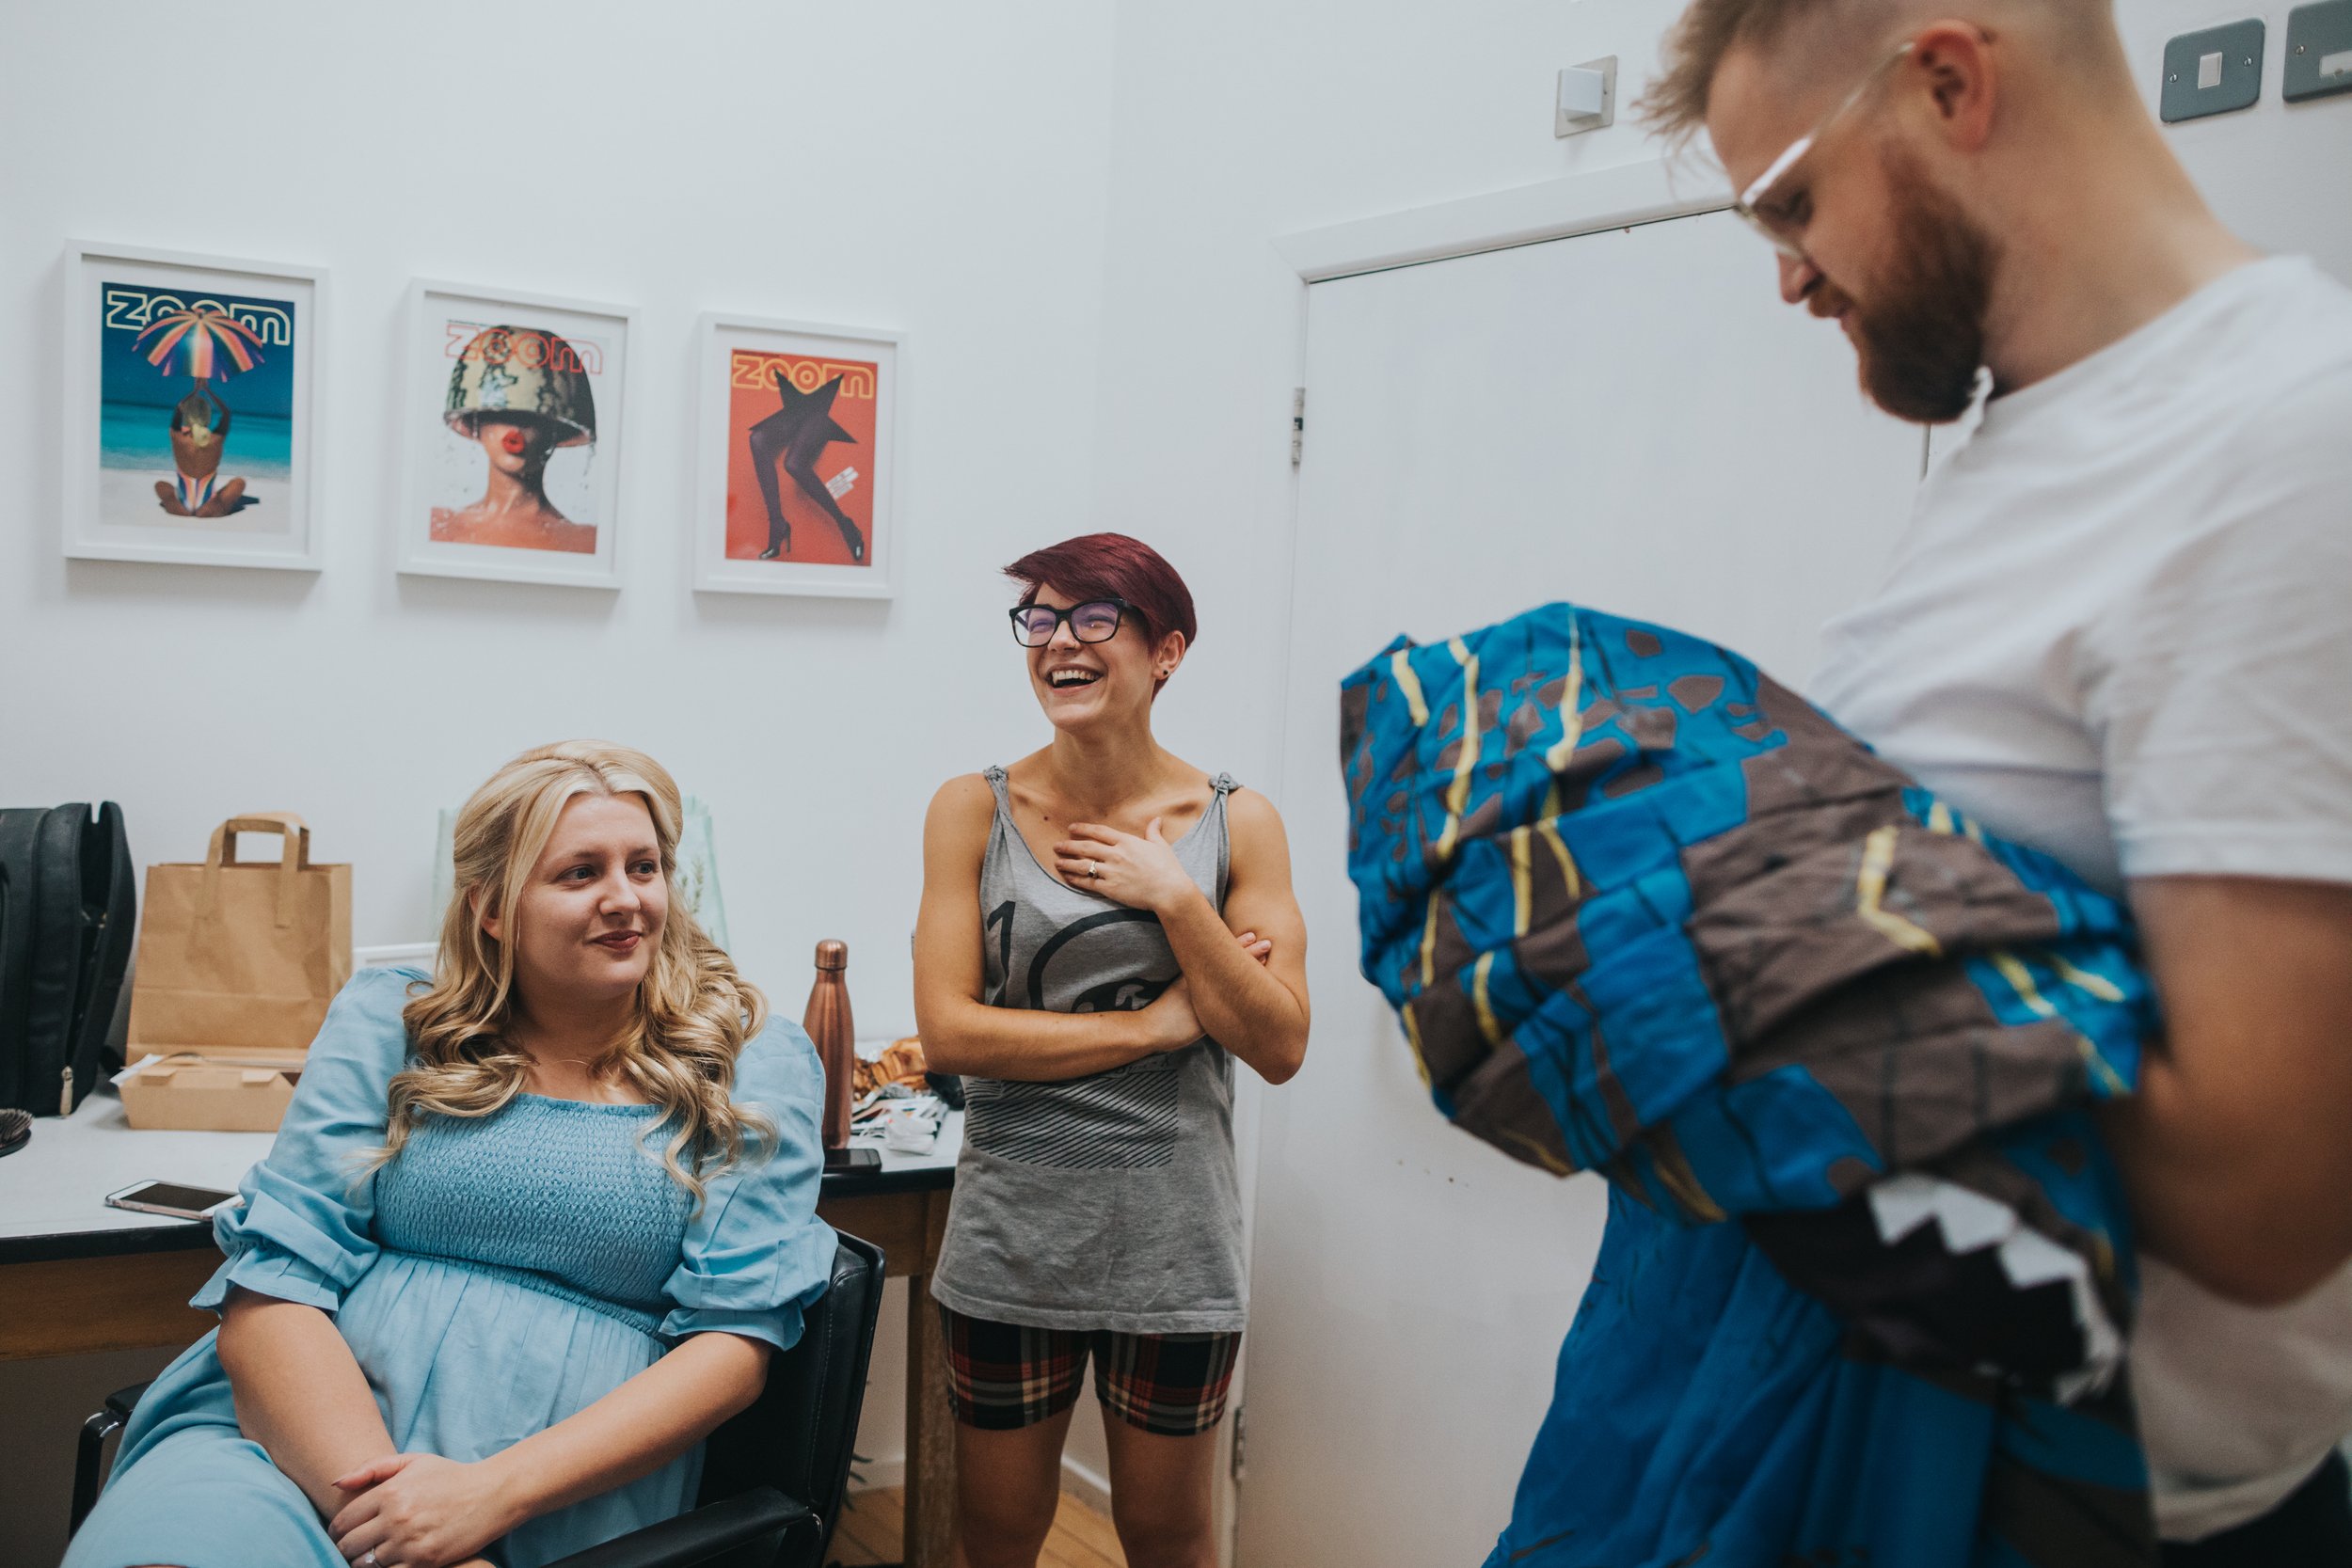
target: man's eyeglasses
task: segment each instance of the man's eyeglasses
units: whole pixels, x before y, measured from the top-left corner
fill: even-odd
[[[1730,211],[1772,244],[1783,256],[1800,262],[1808,261],[1800,239],[1812,213],[1808,193],[1798,191],[1774,194],[1774,189],[1834,125],[1853,109],[1897,61],[1913,52],[1915,42],[1906,42],[1880,62],[1842,101],[1809,132],[1788,146],[1732,204]]]
[[[1116,598],[1090,601],[1063,609],[1039,604],[1016,607],[1009,612],[1016,641],[1025,647],[1044,647],[1053,641],[1059,626],[1067,623],[1074,638],[1082,643],[1097,643],[1108,641],[1118,632],[1123,614],[1135,607]]]

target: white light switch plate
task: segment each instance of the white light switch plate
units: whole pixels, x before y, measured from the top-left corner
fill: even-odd
[[[1561,71],[1555,85],[1555,138],[1561,138],[1613,125],[1614,117],[1617,57],[1613,55],[1581,63],[1568,70],[1599,73],[1602,79],[1599,106],[1597,113],[1571,113],[1567,106],[1569,80],[1567,70]]]

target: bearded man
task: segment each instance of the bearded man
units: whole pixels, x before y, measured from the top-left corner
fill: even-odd
[[[2106,0],[1697,0],[1677,23],[1645,111],[1680,138],[1706,131],[1747,220],[1778,250],[1781,297],[1837,324],[1855,347],[1866,391],[1899,418],[1941,424],[1980,408],[1980,421],[1925,483],[1883,587],[1829,628],[1830,658],[1811,695],[1894,763],[2001,835],[2040,847],[2134,908],[2167,1020],[2137,1095],[2107,1123],[2141,1234],[2143,1288],[2131,1370],[2168,1564],[2352,1564],[2352,1509],[2338,1444],[2352,1428],[2352,294],[2303,259],[2262,257],[2216,220],[2150,120]]]

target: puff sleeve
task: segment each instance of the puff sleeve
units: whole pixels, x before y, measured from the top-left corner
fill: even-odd
[[[766,1115],[778,1133],[766,1158],[748,1157],[709,1180],[704,1204],[689,1223],[678,1264],[663,1289],[672,1307],[659,1331],[675,1341],[700,1332],[725,1331],[787,1350],[801,1336],[803,1307],[826,1289],[836,1243],[834,1232],[814,1213],[822,1173],[821,1120],[823,1073],[809,1037],[795,1024],[772,1020],[738,1058],[735,1100]]]
[[[274,1298],[337,1311],[344,1292],[365,1273],[379,1252],[373,1234],[373,1170],[365,1167],[365,1156],[384,1142],[388,1119],[388,1085],[408,1057],[408,1041],[402,1013],[417,972],[372,969],[355,975],[334,1000],[314,1042],[271,1151],[239,1183],[242,1205],[215,1216],[215,1234],[228,1259],[190,1302],[196,1307],[218,1311],[232,1285]]]

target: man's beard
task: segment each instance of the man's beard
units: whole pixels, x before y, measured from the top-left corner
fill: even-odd
[[[1889,147],[1882,152],[1891,199],[1889,259],[1867,301],[1852,300],[1849,314],[1864,388],[1877,404],[1900,420],[1931,424],[1950,422],[1965,413],[1973,400],[1983,351],[1994,254],[1993,243],[1948,195],[1934,185],[1915,160]]]

